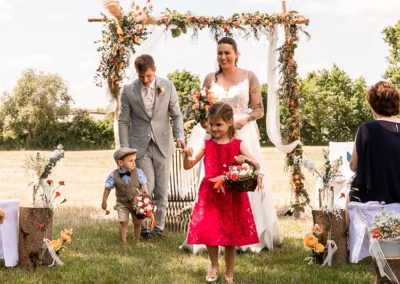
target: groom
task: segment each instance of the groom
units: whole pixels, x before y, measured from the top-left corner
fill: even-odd
[[[155,217],[157,225],[150,233],[148,228],[143,228],[142,235],[147,238],[150,237],[149,233],[156,234],[160,234],[164,231],[166,211],[168,203],[168,184],[170,172],[172,156],[175,150],[174,139],[174,135],[177,140],[178,147],[185,148],[183,126],[183,120],[179,105],[177,94],[174,86],[171,81],[155,76],[156,69],[154,59],[149,55],[145,54],[136,58],[135,63],[135,67],[138,77],[134,82],[123,87],[121,99],[121,106],[118,123],[121,147],[128,147],[137,149],[137,166],[146,174],[148,190],[154,201],[157,208],[157,212]],[[172,128],[169,120],[171,119],[174,128]]]

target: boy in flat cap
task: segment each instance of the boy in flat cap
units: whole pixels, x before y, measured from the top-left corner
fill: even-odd
[[[129,221],[129,216],[130,214],[134,225],[134,242],[140,242],[141,222],[135,215],[132,207],[129,203],[140,193],[148,193],[146,184],[147,180],[142,170],[136,168],[136,162],[135,164],[137,150],[130,148],[119,148],[114,154],[114,159],[119,167],[111,173],[107,178],[103,195],[102,208],[107,211],[107,200],[111,190],[115,187],[116,199],[118,213],[120,240],[122,244],[126,244],[127,242],[126,238]]]

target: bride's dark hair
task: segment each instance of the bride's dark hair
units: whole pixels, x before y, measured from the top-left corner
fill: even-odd
[[[223,44],[227,44],[231,45],[234,51],[237,52],[238,52],[237,44],[235,40],[233,38],[229,37],[222,37],[217,43],[217,45]],[[222,69],[220,65],[216,73],[215,74],[215,81],[217,81],[217,75],[221,73],[222,71]],[[235,66],[237,66],[238,61],[238,57],[235,62]]]

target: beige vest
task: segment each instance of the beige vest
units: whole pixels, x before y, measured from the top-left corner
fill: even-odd
[[[131,174],[130,179],[128,184],[120,177],[118,169],[116,169],[113,173],[117,201],[123,203],[128,203],[131,201],[139,194],[140,186],[139,182],[138,177],[137,169],[136,168],[131,171]]]

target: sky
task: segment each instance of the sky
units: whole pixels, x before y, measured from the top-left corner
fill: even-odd
[[[104,88],[95,87],[93,77],[98,66],[100,56],[93,41],[101,39],[102,23],[90,23],[86,20],[91,17],[99,17],[104,10],[99,0],[84,0],[56,1],[0,0],[0,93],[11,92],[23,70],[31,67],[48,73],[58,73],[69,85],[69,91],[74,99],[74,107],[94,109],[108,107],[109,100]],[[383,40],[382,30],[400,20],[400,0],[287,0],[287,7],[310,19],[310,23],[306,30],[312,35],[308,41],[305,35],[301,35],[296,55],[300,76],[304,77],[310,71],[331,68],[335,63],[353,79],[363,76],[370,85],[381,79],[387,65],[385,57],[389,55],[388,46]],[[155,59],[157,68],[157,75],[163,77],[177,69],[186,69],[199,76],[202,80],[207,73],[215,71],[216,65],[216,44],[211,37],[209,32],[205,29],[195,41],[188,35],[173,39],[170,33],[163,35],[151,53]],[[281,0],[204,0],[200,1],[180,0],[153,0],[154,9],[153,16],[158,17],[167,8],[181,12],[191,11],[196,15],[228,17],[235,13],[248,12],[281,13]],[[236,38],[240,52],[239,67],[254,71],[262,84],[268,80],[266,70],[267,64],[268,41],[264,39],[258,41]],[[130,0],[120,0],[121,7],[129,7]],[[134,2],[142,6],[146,0]],[[143,51],[147,48],[144,44]]]

